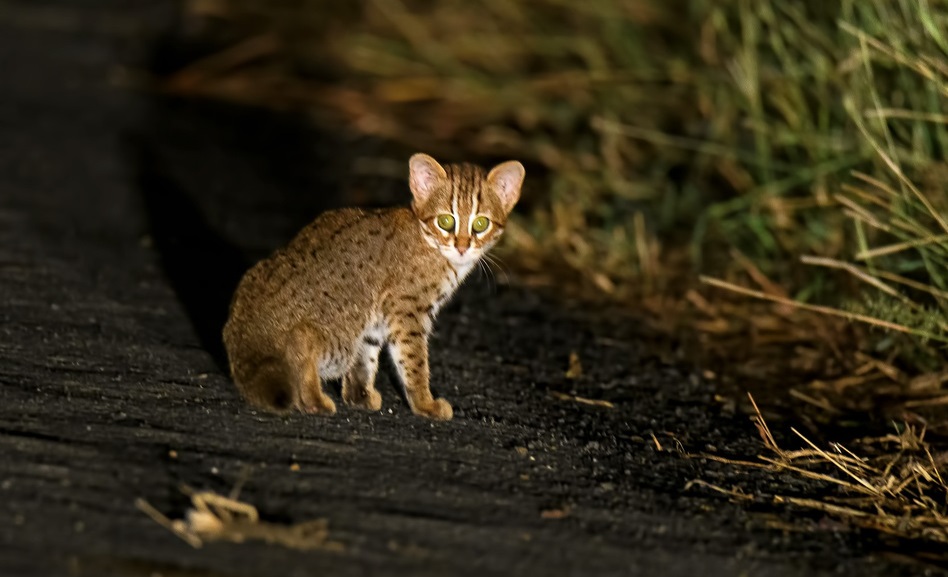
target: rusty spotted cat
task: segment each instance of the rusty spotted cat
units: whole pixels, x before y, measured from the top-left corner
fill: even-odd
[[[510,213],[519,198],[526,170],[517,160],[500,163],[489,171],[468,163],[442,165],[429,155],[418,153],[409,159],[408,180],[413,199],[409,207],[375,210],[343,209],[326,212],[297,234],[291,242],[251,268],[242,279],[234,295],[223,334],[232,377],[248,403],[276,413],[297,409],[310,413],[334,414],[337,406],[323,389],[323,380],[342,378],[342,399],[345,404],[375,411],[381,408],[381,396],[374,384],[381,350],[388,348],[413,413],[440,421],[453,418],[452,406],[443,398],[434,398],[430,389],[428,340],[437,314],[479,260],[500,239]]]

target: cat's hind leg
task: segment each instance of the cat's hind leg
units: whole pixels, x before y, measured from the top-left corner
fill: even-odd
[[[358,345],[353,364],[343,378],[342,383],[342,399],[348,405],[372,411],[380,410],[382,402],[381,396],[375,386],[375,381],[378,370],[379,356],[383,342],[377,337],[370,335],[364,337]]]
[[[275,413],[286,413],[292,410],[295,404],[294,400],[295,396],[292,385],[287,379],[287,373],[284,359],[277,357],[254,358],[249,360],[233,355],[235,360],[231,363],[231,371],[236,384],[243,397],[253,406]]]
[[[321,338],[320,332],[312,327],[304,324],[297,327],[290,334],[287,351],[287,357],[290,379],[297,394],[296,405],[302,411],[307,413],[332,415],[336,412],[335,403],[324,392],[319,372],[319,364],[325,350],[325,339]]]

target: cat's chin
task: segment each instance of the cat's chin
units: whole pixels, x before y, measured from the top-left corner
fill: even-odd
[[[463,255],[458,254],[456,251],[441,251],[441,253],[449,262],[456,271],[465,271],[465,272],[475,265],[481,256],[481,252],[469,251]]]

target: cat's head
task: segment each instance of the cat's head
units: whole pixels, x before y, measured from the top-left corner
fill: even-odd
[[[409,182],[414,199],[412,207],[421,224],[423,234],[427,241],[447,258],[455,268],[469,267],[497,242],[502,234],[509,214],[518,200],[525,173],[524,167],[517,160],[501,163],[488,172],[479,167],[468,164],[451,164],[443,166],[430,156],[420,153],[412,156],[409,162],[410,173]]]

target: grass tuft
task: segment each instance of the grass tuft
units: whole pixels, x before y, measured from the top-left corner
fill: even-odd
[[[839,443],[832,443],[824,449],[796,430],[791,430],[803,444],[801,449],[789,450],[779,445],[752,397],[750,398],[755,412],[754,422],[767,452],[758,456],[758,461],[736,461],[714,455],[689,455],[694,458],[703,458],[744,467],[762,468],[777,473],[786,473],[821,482],[832,489],[822,499],[779,495],[773,496],[773,502],[822,512],[853,525],[903,538],[943,544],[948,543],[948,488],[945,479],[946,454],[934,452],[925,439],[925,430],[907,426],[898,427],[894,432],[881,437],[860,439],[858,453]],[[748,499],[749,493],[737,488],[727,493],[740,500]]]

